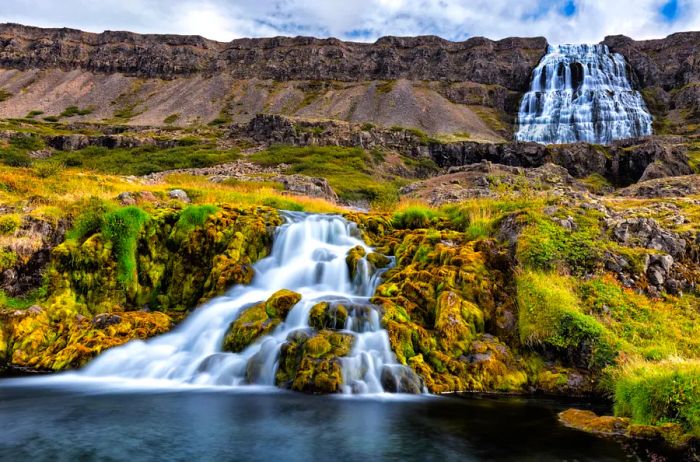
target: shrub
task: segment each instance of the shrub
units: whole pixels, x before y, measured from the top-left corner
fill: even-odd
[[[33,134],[31,135],[20,135],[12,137],[10,141],[10,146],[18,150],[35,151],[41,149],[45,147],[43,140],[38,136]]]
[[[76,116],[82,116],[91,114],[93,112],[91,108],[81,109],[76,106],[68,106],[60,115],[60,117],[64,117],[68,118]]]
[[[59,117],[55,116],[48,116],[43,118],[43,120],[47,122],[51,122],[54,123],[59,121],[60,120]]]
[[[44,114],[44,112],[42,111],[36,110],[32,110],[24,117],[29,118],[33,119],[37,116]]]
[[[18,214],[7,214],[3,215],[0,215],[0,235],[7,235],[12,234],[20,227],[22,219]]]
[[[102,227],[102,233],[104,238],[112,243],[113,252],[117,261],[117,277],[124,287],[128,287],[136,278],[136,255],[138,235],[142,230],[149,218],[148,214],[140,208],[134,206],[130,206],[107,213],[104,217],[104,221]]]
[[[27,153],[10,150],[11,151],[0,152],[0,156],[2,156],[2,162],[6,165],[12,167],[28,167],[32,165],[32,161]]]
[[[40,178],[47,178],[55,176],[63,170],[64,166],[62,163],[55,161],[49,161],[35,164],[33,168],[35,174]]]
[[[175,123],[181,116],[181,114],[177,113],[167,116],[164,120],[164,123],[169,125]]]
[[[12,97],[13,95],[12,93],[3,88],[0,88],[0,102],[3,102]]]
[[[700,361],[669,361],[655,364],[649,363],[633,364],[625,367],[616,382],[614,397],[615,414],[630,417],[635,423],[651,425],[673,422],[683,425],[685,429],[700,438]]]

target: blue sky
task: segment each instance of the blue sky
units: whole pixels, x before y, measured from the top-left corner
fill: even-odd
[[[438,35],[451,40],[462,40],[476,35],[497,39],[510,36],[545,36],[553,43],[598,42],[607,35],[622,34],[638,39],[663,37],[677,31],[700,30],[700,0],[98,0],[0,0],[0,22],[15,22],[47,27],[70,27],[97,32],[104,30],[128,30],[145,33],[199,34],[212,39],[227,41],[235,38],[286,35],[332,36],[357,41],[372,41],[383,35]]]

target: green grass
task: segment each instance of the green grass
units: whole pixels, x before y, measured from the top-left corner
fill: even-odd
[[[630,289],[624,289],[610,274],[581,282],[577,289],[585,311],[597,317],[603,325],[625,344],[625,351],[639,355],[648,360],[662,360],[673,356],[700,357],[700,312],[696,309],[700,304],[700,300],[691,293],[678,298],[668,297],[654,301]]]
[[[212,205],[192,205],[185,208],[181,213],[175,227],[178,234],[179,233],[188,234],[197,227],[200,227],[204,225],[210,215],[214,214],[219,209]]]
[[[88,108],[82,109],[76,106],[68,106],[58,117],[72,118],[71,117],[88,115],[92,113],[94,109]]]
[[[3,102],[7,100],[13,96],[13,94],[5,89],[4,88],[0,88],[0,102]]]
[[[281,164],[286,164],[290,166],[285,173],[290,174],[302,174],[308,176],[325,178],[336,192],[340,198],[348,201],[367,200],[371,202],[391,200],[398,200],[398,188],[402,185],[402,181],[374,177],[371,158],[365,150],[358,148],[334,147],[300,147],[276,146],[252,155],[248,159],[262,166],[275,166]]]
[[[441,217],[441,213],[440,212],[428,207],[413,206],[393,214],[392,219],[392,225],[397,228],[402,229],[420,229],[433,227],[438,222]]]
[[[138,236],[146,223],[149,219],[149,215],[140,208],[134,206],[131,206],[108,212],[104,217],[102,228],[102,234],[106,241],[112,242],[112,249],[117,261],[117,278],[122,285],[127,289],[136,279],[136,258],[137,242]]]
[[[579,299],[574,292],[569,278],[552,273],[525,271],[516,277],[519,318],[518,322],[520,338],[523,343],[534,346],[542,345],[546,348],[552,348],[566,354],[574,353],[578,357],[583,357],[591,368],[602,368],[612,363],[616,355],[616,348],[612,342],[610,333],[593,317],[582,312]]]
[[[37,110],[33,110],[31,111],[24,117],[32,119],[40,115],[43,115],[44,113],[43,111]]]
[[[74,240],[79,242],[95,233],[99,232],[103,227],[106,214],[114,210],[115,206],[97,197],[91,197],[76,206],[82,211],[75,219],[72,228],[66,233],[66,239]]]
[[[632,365],[626,368],[616,382],[614,397],[616,414],[630,417],[636,424],[655,425],[670,422],[681,424],[689,432],[700,439],[700,361],[686,361],[670,362],[652,364],[646,363]]]
[[[233,161],[239,158],[239,149],[217,150],[213,144],[203,143],[190,146],[185,146],[163,149],[153,146],[147,146],[136,148],[126,148],[110,149],[102,147],[89,147],[82,150],[71,152],[60,152],[51,157],[51,161],[62,163],[70,167],[80,167],[110,174],[131,175],[144,175],[156,172],[176,169],[208,167],[214,165]],[[44,160],[36,163],[48,161]]]
[[[163,122],[169,125],[175,123],[181,116],[181,114],[179,113],[175,113],[166,117]]]
[[[39,304],[47,298],[48,289],[46,283],[39,287],[22,296],[14,297],[7,295],[5,291],[0,290],[0,307],[5,309],[18,310],[23,310],[31,307],[31,306]]]
[[[596,211],[571,211],[577,227],[571,230],[565,228],[551,218],[538,212],[530,212],[527,219],[528,224],[523,230],[519,239],[517,252],[519,260],[527,267],[542,270],[564,269],[576,275],[584,275],[594,272],[601,264],[603,248],[602,235]],[[562,218],[567,215],[562,213]]]

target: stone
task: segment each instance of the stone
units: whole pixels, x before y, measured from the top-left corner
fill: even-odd
[[[385,365],[382,369],[380,379],[384,391],[391,393],[400,393],[419,394],[423,392],[424,386],[423,380],[412,370],[408,367],[399,365]]]
[[[186,192],[180,189],[175,189],[168,192],[168,197],[172,199],[178,200],[186,203],[190,203],[191,201],[189,197]]]
[[[121,316],[114,314],[104,313],[106,314],[101,314],[97,315],[93,318],[92,323],[94,327],[99,329],[103,329],[111,325],[119,324],[122,320]]]
[[[121,192],[117,197],[117,199],[122,206],[126,206],[135,205],[136,201],[132,194],[129,192]]]

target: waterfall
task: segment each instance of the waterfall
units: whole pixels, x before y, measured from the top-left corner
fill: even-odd
[[[250,385],[245,373],[252,359],[256,362],[255,385],[275,385],[275,376],[281,348],[291,334],[300,329],[309,330],[309,316],[312,306],[321,301],[341,301],[355,308],[349,312],[344,331],[355,335],[355,342],[349,356],[342,358],[343,391],[347,393],[382,393],[389,374],[398,383],[405,367],[398,364],[391,349],[387,333],[380,325],[380,312],[368,302],[379,283],[383,271],[374,271],[366,259],[360,260],[355,276],[351,279],[345,258],[349,250],[357,246],[372,251],[361,241],[356,225],[336,216],[284,212],[288,221],[277,230],[271,254],[254,265],[255,277],[250,285],[233,287],[225,296],[215,299],[193,311],[185,321],[171,332],[147,341],[133,341],[104,353],[78,373],[85,377],[104,377],[139,380],[164,380],[174,383],[185,383],[201,385],[236,386]],[[302,298],[291,310],[284,321],[271,334],[259,339],[240,353],[222,352],[223,339],[230,325],[247,307],[264,300],[280,289],[290,289],[301,294]]]
[[[549,46],[548,51],[534,71],[530,88],[521,101],[516,137],[517,141],[533,141],[547,144],[583,141],[591,143],[606,144],[614,140],[652,135],[652,119],[640,93],[632,89],[628,76],[628,67],[622,55],[610,52],[606,44],[591,45],[571,45]]]

